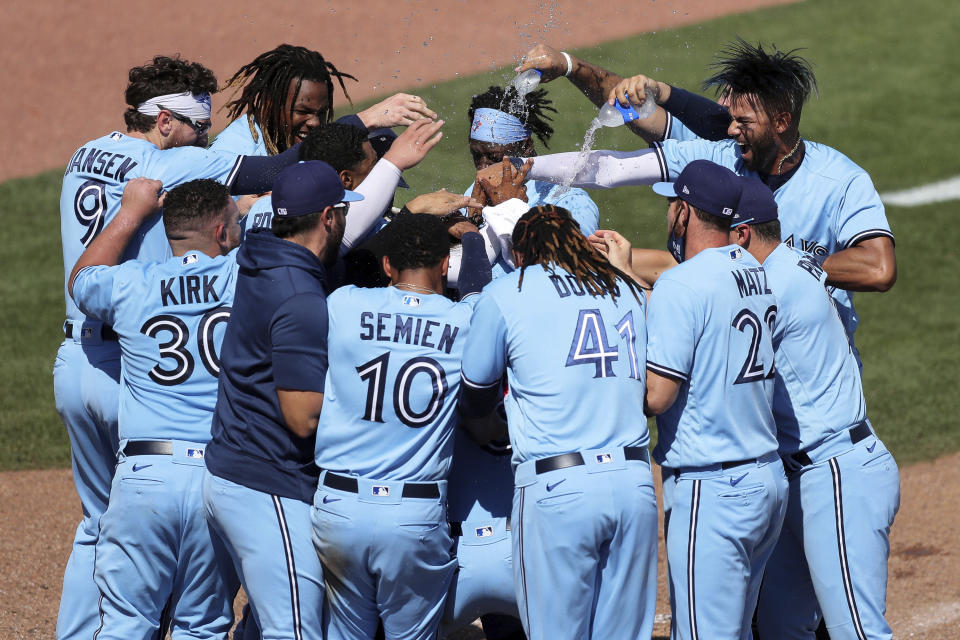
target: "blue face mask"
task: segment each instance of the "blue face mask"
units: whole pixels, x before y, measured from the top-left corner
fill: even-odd
[[[685,236],[681,237],[676,236],[674,232],[676,225],[676,221],[669,231],[667,243],[667,249],[678,263],[682,263],[684,260],[685,248]],[[678,213],[677,220],[680,218]]]

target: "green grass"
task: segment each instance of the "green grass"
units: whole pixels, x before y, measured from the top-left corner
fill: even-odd
[[[960,95],[954,26],[960,23],[960,5],[946,0],[916,0],[907,7],[892,0],[853,0],[845,2],[806,2],[723,18],[703,24],[638,36],[577,51],[578,55],[622,74],[643,73],[696,89],[714,52],[735,36],[801,48],[815,64],[821,94],[803,112],[802,135],[838,148],[870,172],[880,191],[914,186],[960,173]],[[888,217],[898,239],[899,282],[888,294],[857,294],[862,323],[856,338],[864,360],[864,380],[870,416],[901,464],[960,449],[960,430],[954,418],[960,413],[960,395],[954,391],[960,356],[960,325],[950,283],[958,268],[960,201],[914,209],[888,208]],[[53,407],[51,369],[60,336],[63,309],[57,209],[60,175],[57,171],[0,185],[0,211],[6,236],[3,266],[0,353],[3,357],[0,425],[0,469],[64,466],[70,461],[65,434]],[[473,169],[466,147],[467,131],[466,110],[471,95],[513,77],[509,67],[481,75],[415,88],[446,121],[444,141],[407,177],[414,189],[400,198],[444,187],[459,191],[472,181]],[[661,247],[665,240],[663,201],[640,187],[595,193],[603,225],[618,228],[640,246]],[[595,110],[568,82],[562,80],[546,85],[557,108],[551,150],[576,149]],[[623,130],[602,130],[596,148],[638,149],[642,141]]]

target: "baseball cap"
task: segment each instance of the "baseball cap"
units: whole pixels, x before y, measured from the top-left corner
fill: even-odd
[[[729,169],[708,160],[693,160],[684,168],[673,182],[659,182],[652,185],[654,193],[667,197],[677,197],[706,212],[719,217],[730,218],[735,214],[741,196],[741,183],[739,177]]]
[[[757,178],[744,176],[739,178],[741,182],[741,196],[735,213],[731,221],[732,226],[744,224],[761,224],[778,219],[778,208],[772,192],[769,187]]]
[[[318,212],[329,206],[333,206],[343,202],[351,202],[365,199],[362,195],[344,188],[337,172],[327,163],[320,161],[303,161],[285,168],[275,179],[271,196],[274,215],[280,218],[291,218]]]
[[[368,133],[368,139],[376,154],[378,159],[382,158],[386,152],[390,149],[394,140],[399,136],[390,128],[385,127],[371,130]],[[410,189],[409,185],[401,176],[398,182],[398,186],[403,188]]]

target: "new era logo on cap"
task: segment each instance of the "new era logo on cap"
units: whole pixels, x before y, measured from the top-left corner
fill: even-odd
[[[327,208],[341,203],[363,200],[363,195],[344,189],[337,172],[328,164],[320,161],[305,161],[287,167],[277,177],[273,184],[272,199],[274,214],[280,218],[288,218],[302,216],[320,212]]]
[[[682,192],[685,194],[689,195],[690,193],[688,186],[684,185],[682,189]]]

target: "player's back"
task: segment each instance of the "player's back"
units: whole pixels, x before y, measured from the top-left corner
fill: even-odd
[[[328,344],[329,366],[316,442],[316,463],[319,468],[382,480],[436,481],[447,478],[452,450],[452,431],[456,418],[456,401],[459,389],[461,353],[469,331],[471,302],[455,303],[438,294],[423,295],[394,287],[366,289],[346,285],[328,297]]]
[[[182,183],[196,178],[212,178],[228,184],[240,158],[236,155],[216,153],[197,147],[179,147],[162,150],[146,140],[115,132],[88,143],[76,151],[69,162],[63,178],[60,201],[61,233],[64,263],[66,311],[69,320],[82,320],[83,316],[77,309],[66,289],[70,273],[83,251],[113,218],[120,208],[123,191],[128,181],[139,176],[161,181],[166,191]],[[169,244],[165,234],[161,216],[158,212],[143,223],[129,243],[121,260],[136,259],[151,262],[162,262],[171,256]]]
[[[117,267],[94,267],[82,270],[75,284],[75,293],[83,308],[112,324],[119,337],[122,353],[122,364],[119,427],[121,439],[167,438],[201,442],[209,441],[212,415],[215,404],[220,364],[218,354],[232,306],[237,269],[235,253],[214,258],[195,251],[160,263],[127,262]]]
[[[644,304],[622,283],[617,297],[590,295],[574,277],[559,267],[552,274],[537,264],[523,270],[522,290],[518,290],[519,270],[488,284],[476,306],[496,304],[505,335],[509,393],[505,403],[515,463],[584,449],[614,446],[645,446],[650,440],[643,411],[645,344]],[[489,331],[498,329],[477,325],[474,330]]]
[[[662,275],[655,284],[647,320],[649,333],[647,369],[682,382],[678,397],[669,409],[658,417],[658,443],[654,453],[658,462],[669,467],[686,467],[757,458],[778,449],[771,407],[773,390],[772,369],[774,362],[770,327],[778,306],[763,269],[749,253],[735,245],[705,250]]]
[[[228,125],[224,130],[220,132],[210,146],[211,151],[241,155],[262,156],[268,155],[261,130],[258,124],[254,121],[251,132],[251,124],[247,114],[242,114]]]
[[[867,416],[857,360],[849,344],[834,302],[825,288],[826,274],[813,257],[781,244],[766,259],[763,265],[771,287],[778,299],[778,307],[773,335],[776,363],[776,379],[773,408],[779,434],[781,454],[788,454],[815,445],[827,437],[858,423]]]

